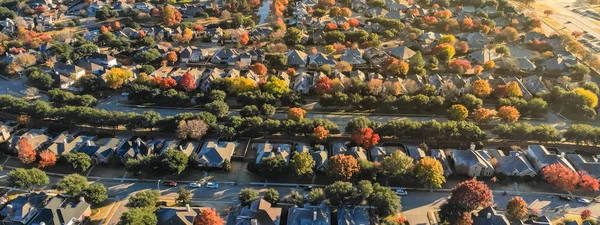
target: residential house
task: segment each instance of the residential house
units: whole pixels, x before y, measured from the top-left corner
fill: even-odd
[[[77,66],[82,67],[80,68],[84,69],[87,74],[93,74],[97,76],[105,73],[105,71],[104,67],[98,64],[96,64],[86,60],[79,60],[77,64]]]
[[[368,160],[367,153],[365,149],[361,147],[357,146],[353,146],[348,149],[347,145],[348,143],[341,142],[337,142],[337,143],[332,144],[331,156],[333,156],[341,154],[353,156],[354,158],[359,159]]]
[[[49,13],[45,13],[43,14],[38,14],[37,17],[34,18],[34,23],[37,23],[38,25],[45,26],[50,26],[54,25],[54,19],[55,19],[54,15],[50,15]]]
[[[536,170],[536,172],[540,172],[543,168],[549,165],[556,164],[560,164],[574,171],[575,171],[574,167],[570,164],[566,158],[565,159],[564,153],[558,154],[558,149],[552,149],[552,152],[548,150],[545,146],[541,145],[529,145],[527,152],[527,157]]]
[[[193,225],[196,218],[199,212],[201,212],[201,208],[181,207],[164,207],[159,209],[155,212],[157,219],[157,225]]]
[[[189,63],[187,62],[195,63],[199,62],[201,60],[205,60],[206,54],[206,52],[201,49],[194,46],[189,46],[181,50],[179,55],[179,59],[184,63]]]
[[[152,142],[147,142],[138,137],[132,137],[124,143],[117,151],[117,157],[120,158],[122,163],[126,163],[130,159],[141,159],[151,153],[152,149]]]
[[[48,197],[43,191],[39,193],[31,193],[27,195],[22,195],[17,197],[8,203],[5,207],[0,210],[0,217],[4,217],[0,222],[3,225],[21,225],[28,224],[43,207],[45,202]]]
[[[13,130],[12,128],[6,125],[2,124],[0,126],[0,143],[2,143],[10,140],[12,130]]]
[[[364,54],[365,58],[370,62],[371,66],[373,66],[379,68],[381,64],[385,59],[389,57],[389,55],[387,52],[377,48],[369,48],[365,49]]]
[[[426,32],[422,34],[417,38],[417,39],[420,44],[427,44],[431,43],[440,38],[444,35],[440,34],[442,33]]]
[[[579,171],[585,171],[590,175],[596,178],[600,178],[600,161],[598,161],[598,156],[586,157],[584,158],[582,155],[578,154],[566,154],[566,158],[572,163],[573,167]]]
[[[134,6],[134,8],[141,11],[146,13],[150,13],[150,12],[155,6],[150,3],[146,2],[136,2]]]
[[[362,55],[362,50],[361,50],[357,48],[355,49],[347,49],[343,52],[345,53],[341,55],[340,60],[343,61],[347,62],[351,65],[355,66],[358,65],[362,65],[366,64],[366,60],[363,59]]]
[[[445,151],[441,149],[432,149],[430,150],[431,154],[431,157],[434,158],[440,162],[442,166],[444,172],[444,176],[447,176],[445,177],[452,175],[453,173],[451,166],[446,155]]]
[[[235,223],[235,225],[279,225],[281,220],[281,215],[282,209],[277,207],[273,207],[270,203],[266,201],[261,198],[261,199],[256,200],[249,205],[241,209],[240,215],[237,216]]]
[[[295,92],[302,94],[308,94],[312,85],[312,76],[305,72],[301,72],[295,79],[292,88]]]
[[[210,89],[210,85],[214,80],[219,79],[225,77],[226,74],[224,70],[217,68],[213,68],[213,69],[209,71],[210,72],[204,74],[200,82],[200,89],[206,92],[207,91]]]
[[[475,32],[471,33],[461,33],[457,35],[456,35],[459,40],[465,41],[467,42],[469,51],[475,51],[483,49],[486,45],[490,43],[491,41],[487,36],[487,35],[480,32]]]
[[[73,151],[77,151],[78,148],[82,146],[85,140],[82,136],[74,137],[66,132],[64,132],[54,139],[51,145],[46,148],[48,150],[52,152],[59,157],[67,154]]]
[[[490,162],[487,153],[481,150],[476,150],[471,149],[467,150],[452,150],[452,157],[454,161],[454,167],[456,174],[461,175],[465,175],[473,177],[485,176],[486,177],[493,176],[495,170],[493,166]]]
[[[387,13],[386,13],[384,17],[387,18],[399,20],[403,20],[406,16],[406,15],[403,11],[399,10],[392,10]]]
[[[414,159],[415,162],[419,161],[422,158],[426,157],[426,155],[424,151],[420,148],[418,146],[410,145],[404,145],[405,148],[409,156]]]
[[[249,35],[251,38],[251,40],[259,42],[269,40],[270,37],[273,32],[273,29],[270,27],[256,27],[250,31]],[[298,6],[297,4],[296,7]]]
[[[324,203],[320,203],[322,204],[316,206],[308,204],[305,204],[304,207],[299,207],[295,205],[291,207],[288,211],[287,225],[305,225],[309,224],[314,225],[331,225],[331,215],[330,208]]]
[[[261,63],[264,61],[265,57],[265,51],[261,49],[253,48],[246,52],[246,54],[250,55],[251,62],[254,63]]]
[[[511,224],[506,217],[502,214],[497,212],[492,206],[488,206],[477,213],[477,215],[472,216],[473,224],[474,225],[511,225]]]
[[[231,161],[231,158],[237,145],[237,142],[220,142],[217,140],[206,140],[203,144],[198,153],[198,167],[222,167],[225,161]]]
[[[326,55],[322,53],[318,53],[313,55],[312,55],[309,57],[308,64],[309,62],[308,67],[311,68],[316,69],[324,65],[329,65],[333,67],[336,65],[336,61],[334,60],[332,56]]]
[[[91,140],[86,141],[86,143],[77,151],[85,153],[92,158],[92,161],[97,164],[100,163],[108,163],[112,157],[115,152],[126,142],[126,139],[116,138],[110,138],[105,141],[103,145],[99,145]]]
[[[89,61],[109,68],[116,66],[117,66],[117,59],[112,56],[108,54],[95,53],[88,57],[88,59]]]
[[[40,150],[40,149],[46,142],[50,141],[50,137],[49,137],[43,133],[45,133],[45,129],[32,129],[21,135],[13,135],[12,139],[9,142],[10,149],[12,149],[15,153],[19,151],[19,145],[18,143],[22,140],[28,143],[33,149],[34,150]]]
[[[315,162],[315,168],[317,171],[326,172],[327,170],[328,158],[329,160],[328,152],[325,150],[318,150],[320,151],[315,151],[310,154]]]
[[[4,19],[6,20],[0,22],[0,25],[2,28],[1,32],[8,35],[11,35],[15,34],[16,29],[16,25],[14,21],[12,19],[8,18]]]
[[[416,54],[416,52],[409,48],[405,46],[396,46],[389,51],[391,55],[401,60],[405,61],[409,61],[409,60],[412,56]]]
[[[233,66],[237,62],[239,61],[239,54],[237,50],[233,49],[229,49],[225,48],[227,49],[221,49],[215,53],[214,54],[211,59],[211,63],[216,64],[225,64]]]
[[[434,87],[436,88],[436,93],[440,93],[441,90],[445,82],[443,78],[438,74],[433,74],[429,76],[428,83]]]
[[[285,71],[278,71],[276,77],[279,79],[283,80],[285,82],[286,86],[288,86],[289,87],[291,82],[290,77],[290,75]]]
[[[522,78],[522,82],[527,89],[532,95],[537,96],[542,93],[550,91],[548,89],[542,81],[542,78],[535,75],[533,75],[526,77]]]
[[[89,216],[91,216],[91,205],[85,201],[82,196],[79,200],[72,200],[72,198],[68,198],[57,196],[53,197],[37,215],[28,225],[42,225],[46,224],[51,225],[79,225],[84,224]]]
[[[289,51],[286,56],[287,56],[287,63],[289,66],[296,67],[305,67],[308,63],[308,58],[306,53],[294,49]]]
[[[179,150],[183,152],[188,158],[192,153],[197,152],[197,150],[200,146],[198,142],[194,141],[188,141],[183,144],[180,144],[179,146]]]
[[[379,162],[383,160],[385,156],[387,156],[388,155],[386,151],[385,147],[378,145],[377,146],[373,146],[370,150],[370,152],[371,160],[374,162]]]
[[[364,15],[367,17],[384,17],[389,11],[385,9],[378,7],[369,7],[364,11]]]
[[[248,70],[244,76],[245,77],[251,80],[258,85],[258,84],[261,80],[261,78],[258,74],[251,70],[249,70],[249,72]]]
[[[369,225],[370,223],[369,217],[369,213],[366,208],[361,207],[357,207],[339,206],[337,212],[337,224],[340,225]]]
[[[497,163],[496,168],[496,173],[502,174],[506,176],[523,177],[533,177],[536,175],[536,171],[528,160],[523,152],[519,151],[510,151],[509,155],[505,155],[503,151],[495,149],[489,149],[485,150],[491,157],[496,159]]]
[[[537,68],[536,64],[531,61],[526,57],[514,57],[517,61],[518,67],[521,71],[530,72],[532,72],[536,70]],[[504,60],[500,60],[496,65],[501,68],[504,67],[505,67],[505,62]]]
[[[261,163],[263,159],[267,158],[280,157],[282,158],[287,162],[285,163],[289,162],[290,157],[291,153],[291,145],[289,144],[274,144],[266,142],[267,143],[261,143],[257,145],[257,151],[256,164],[260,164]]]
[[[85,71],[84,69],[80,67],[75,65],[67,64],[60,62],[56,62],[53,69],[56,74],[64,76],[71,78],[71,77],[75,79],[76,80],[80,78],[81,76],[85,75]]]
[[[367,79],[367,77],[364,72],[363,72],[359,70],[354,70],[350,72],[350,79],[357,79],[357,80],[365,82]]]
[[[155,148],[155,154],[162,154],[167,150],[178,150],[179,148],[180,140],[178,139],[166,139],[168,140],[164,140],[161,147],[159,148]]]
[[[492,49],[484,48],[482,49],[474,52],[468,55],[468,57],[472,62],[483,65],[485,62],[498,60],[503,56],[500,54],[496,53],[496,51]]]
[[[545,61],[540,64],[542,71],[547,72],[566,74],[565,72],[570,68],[577,64],[577,59],[570,56],[564,56],[560,54],[555,57],[551,59]]]

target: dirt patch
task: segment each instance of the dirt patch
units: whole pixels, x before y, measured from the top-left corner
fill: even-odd
[[[98,206],[94,206],[92,209],[92,214],[90,217],[90,223],[94,225],[100,225],[100,221],[105,218],[109,213],[111,209],[116,203],[115,201],[109,200],[99,204]]]

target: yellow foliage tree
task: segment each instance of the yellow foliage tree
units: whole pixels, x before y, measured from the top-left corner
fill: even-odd
[[[485,98],[489,96],[491,94],[492,90],[492,89],[489,83],[485,80],[476,80],[473,84],[473,90],[475,95],[480,98]]]
[[[162,13],[162,18],[164,23],[168,26],[172,26],[182,21],[182,15],[177,9],[170,5],[166,5],[163,10]]]
[[[517,83],[513,81],[514,82],[509,82],[506,86],[506,92],[508,97],[522,97],[523,95],[523,94],[520,88]]]
[[[464,106],[460,104],[454,104],[456,105],[452,105],[448,110],[449,115],[449,119],[459,121],[464,120],[467,118],[468,114],[468,109]]]
[[[592,92],[588,90],[581,88],[577,88],[572,91],[576,92],[579,95],[583,97],[585,101],[585,105],[592,108],[596,107],[598,103],[598,96]]]
[[[503,106],[498,109],[497,116],[501,119],[506,122],[514,122],[518,121],[519,117],[520,117],[520,113],[515,107],[511,106]]]
[[[230,91],[233,93],[238,94],[242,93],[256,90],[258,87],[257,85],[252,79],[244,77],[237,77],[232,79],[228,78],[226,79],[230,79],[231,86]]]
[[[121,88],[123,84],[127,82],[129,78],[133,77],[133,73],[130,71],[119,68],[111,68],[107,73],[106,77],[107,81],[106,80],[108,88],[116,89]]]
[[[435,188],[441,188],[442,184],[446,182],[442,165],[437,159],[427,156],[418,161],[415,168],[415,175],[417,178],[425,187],[430,189]]]

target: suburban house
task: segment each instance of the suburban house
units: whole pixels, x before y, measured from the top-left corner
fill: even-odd
[[[468,55],[468,57],[472,62],[483,65],[486,62],[499,60],[502,56],[503,55],[497,53],[495,52],[497,51],[486,48],[474,52]]]
[[[493,209],[494,208],[490,206],[488,207],[483,209],[478,212],[477,215],[472,215],[473,223],[473,225],[509,225],[511,224],[505,216],[504,214],[500,213]]]
[[[268,143],[261,143],[257,145],[257,153],[256,164],[260,164],[262,160],[266,158],[279,157],[283,158],[286,162],[286,163],[289,162],[290,157],[291,153],[291,145],[289,144],[273,144],[266,142]]]
[[[324,150],[319,150],[321,151],[316,151],[311,153],[311,155],[313,159],[315,162],[315,167],[317,171],[326,172],[327,168],[328,161],[329,157],[328,155],[328,151]]]
[[[0,143],[2,143],[10,140],[12,129],[12,128],[3,124],[1,125],[0,126]]]
[[[19,196],[14,199],[8,203],[5,207],[0,210],[0,217],[4,217],[0,222],[3,225],[21,225],[28,224],[43,207],[45,202],[48,197],[43,191],[39,193],[33,193],[26,195]]]
[[[273,207],[270,203],[266,201],[261,198],[261,199],[256,200],[249,205],[241,209],[240,215],[237,216],[235,223],[235,225],[279,225],[281,220],[281,214],[282,210],[281,208]]]
[[[367,210],[367,209],[360,207],[356,207],[340,206],[337,211],[337,224],[340,225],[370,225],[369,214]]]
[[[420,148],[418,146],[410,145],[405,145],[405,148],[409,156],[414,159],[415,162],[426,156],[425,152]]]
[[[544,92],[549,92],[548,88],[545,85],[542,80],[541,76],[539,77],[535,75],[533,75],[526,77],[522,78],[522,82],[531,94],[535,96],[540,94]]]
[[[316,53],[318,54],[311,55],[309,58],[308,63],[308,67],[316,69],[324,65],[329,65],[333,67],[336,65],[336,61],[334,60],[332,56],[326,55],[322,53]]]
[[[412,56],[416,54],[416,52],[409,48],[405,46],[397,46],[393,48],[392,48],[389,52],[391,55],[399,59],[404,61],[408,61]]]
[[[63,132],[57,137],[52,141],[51,145],[47,147],[47,151],[48,150],[54,153],[58,156],[66,155],[72,151],[77,151],[78,148],[82,146],[85,140],[82,136],[74,137],[66,132]]]
[[[117,59],[112,56],[108,54],[95,53],[88,57],[88,59],[89,61],[109,68],[113,67],[117,65]]]
[[[563,153],[558,154],[558,149],[555,149],[555,151],[549,151],[545,146],[541,145],[529,145],[527,152],[527,157],[538,173],[546,166],[559,163],[568,168],[574,171],[575,170],[565,157]]]
[[[382,146],[376,145],[378,146],[373,146],[370,150],[371,160],[374,162],[379,162],[383,160],[385,156],[387,156],[388,155],[385,148]]]
[[[306,67],[306,66],[308,63],[308,57],[306,53],[293,49],[295,50],[291,50],[286,54],[287,58],[287,62],[288,66],[297,67]]]
[[[225,161],[231,161],[231,158],[234,152],[235,148],[237,144],[236,142],[220,142],[217,140],[206,140],[203,144],[198,153],[198,158],[199,160],[198,167],[222,167]]]
[[[578,154],[566,154],[566,158],[572,163],[573,167],[579,171],[585,171],[590,175],[596,178],[600,178],[600,163],[598,160],[598,156],[589,157],[585,157],[585,159],[582,155]]]
[[[287,225],[305,225],[309,224],[314,225],[331,225],[331,217],[330,208],[324,202],[319,205],[315,206],[307,203],[303,207],[299,207],[295,205],[291,207],[288,211]]]
[[[214,54],[211,59],[211,63],[216,64],[225,64],[233,66],[237,62],[239,61],[239,53],[234,49],[221,49],[215,53]]]
[[[198,142],[196,141],[187,141],[187,142],[180,144],[178,149],[184,153],[185,155],[189,157],[192,153],[197,152],[197,150],[200,146]]]
[[[121,146],[128,140],[117,138],[110,138],[102,145],[98,145],[94,142],[90,140],[86,141],[84,145],[77,151],[85,153],[92,158],[92,161],[97,164],[100,163],[108,163],[110,159],[117,150],[121,148]]]
[[[79,60],[77,64],[77,65],[85,70],[86,74],[102,75],[105,71],[104,67],[100,65],[89,61],[83,60]]]
[[[308,94],[312,85],[312,76],[306,73],[307,72],[301,72],[295,79],[292,88],[295,92],[297,92],[301,94]]]
[[[348,143],[341,142],[337,142],[337,143],[332,144],[331,152],[331,156],[340,155],[338,154],[350,155],[357,159],[359,159],[368,160],[367,153],[365,149],[361,147],[357,146],[355,146],[348,148],[347,145]]]
[[[179,59],[184,63],[188,63],[188,62],[192,63],[196,63],[202,61],[200,60],[205,60],[206,55],[206,51],[204,51],[201,49],[194,46],[189,46],[185,48],[180,52]]]
[[[456,174],[461,175],[465,175],[473,177],[485,176],[486,177],[493,176],[495,169],[489,161],[490,158],[485,151],[479,150],[467,149],[469,150],[452,150],[452,157],[454,161],[454,167]]]
[[[452,168],[451,167],[444,150],[440,149],[432,149],[430,150],[431,154],[431,157],[434,158],[440,162],[442,166],[444,172],[444,176],[449,176],[453,174]]]
[[[118,149],[116,153],[118,158],[120,158],[122,163],[126,163],[130,159],[141,159],[149,154],[152,150],[152,142],[147,142],[138,137],[133,137],[128,140]]]
[[[71,78],[72,77],[76,80],[85,75],[85,71],[84,69],[80,67],[75,65],[67,64],[60,62],[56,62],[53,69],[56,74],[64,76]]]
[[[43,144],[44,144],[50,140],[50,139],[51,138],[44,134],[45,130],[46,129],[32,129],[19,136],[15,135],[14,134],[12,138],[9,142],[10,149],[14,150],[15,154],[17,151],[18,153],[19,147],[18,143],[22,140],[23,140],[29,144],[33,149],[34,150],[40,150]]]
[[[59,197],[61,196],[56,196],[51,199],[48,202],[45,206],[38,214],[28,225],[40,225],[49,224],[58,225],[56,224],[65,225],[76,225],[83,224],[86,220],[87,217],[91,216],[91,205],[84,200],[83,197],[78,200],[73,201],[69,198]]]
[[[155,212],[157,219],[157,225],[193,225],[194,221],[201,210],[201,208],[181,207],[164,207],[159,209]]]
[[[523,152],[519,151],[510,151],[509,155],[505,155],[503,151],[496,149],[489,149],[485,151],[493,158],[497,159],[496,172],[502,174],[506,176],[525,177],[527,176],[532,177],[536,176],[536,171],[528,160]]]

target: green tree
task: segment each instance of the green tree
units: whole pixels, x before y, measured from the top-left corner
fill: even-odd
[[[325,199],[326,198],[323,189],[319,188],[313,188],[308,194],[308,199],[309,204],[316,205],[318,205],[322,203]]]
[[[187,166],[188,162],[188,157],[181,151],[179,151],[171,149],[166,149],[160,156],[160,167],[166,172],[175,174],[179,174],[184,171]]]
[[[191,191],[187,190],[186,191],[183,187],[179,187],[181,188],[178,191],[178,196],[176,200],[176,202],[186,205],[191,203],[192,199],[192,195]]]
[[[302,194],[295,190],[291,190],[293,191],[290,191],[290,197],[288,199],[290,202],[291,203],[299,207],[300,207],[304,204],[304,200]]]
[[[155,207],[159,199],[160,193],[156,190],[146,190],[135,193],[133,196],[132,195],[129,199],[126,206],[130,208],[151,208]]]
[[[368,197],[374,192],[373,185],[370,180],[361,180],[356,186],[359,191],[360,194],[362,199],[368,199]]]
[[[275,114],[276,110],[276,109],[273,105],[269,104],[263,104],[261,108],[261,113],[267,117],[268,118],[270,118]]]
[[[49,183],[49,179],[45,172],[36,168],[28,169],[20,168],[12,170],[8,173],[8,178],[10,186],[23,189],[29,190],[35,187],[41,186],[45,185]]]
[[[82,172],[87,170],[91,165],[91,159],[87,154],[80,152],[70,152],[64,156],[66,161],[72,169]]]
[[[119,221],[116,225],[156,225],[158,221],[153,209],[151,208],[130,208],[122,214]]]
[[[410,71],[417,74],[420,74],[424,72],[424,66],[425,64],[422,55],[420,51],[416,51],[416,54],[411,57],[410,56],[409,63]]]
[[[278,202],[279,198],[279,192],[276,190],[272,188],[268,188],[270,189],[267,189],[264,196],[264,200],[272,204],[276,204]]]
[[[246,105],[239,112],[242,117],[251,117],[258,116],[259,112],[258,108],[254,105]]]
[[[299,176],[313,175],[313,168],[314,168],[316,164],[310,153],[306,152],[298,153],[299,152],[294,152],[290,161],[290,167],[295,174]]]
[[[337,181],[332,184],[325,187],[324,191],[325,195],[329,200],[329,204],[333,206],[348,205],[355,205],[360,204],[359,199],[360,194],[357,188],[353,186],[350,182]]]
[[[285,44],[291,45],[300,44],[302,39],[303,35],[302,31],[296,28],[292,27],[291,27],[287,29],[285,34],[284,37],[284,41],[287,43]]]
[[[382,173],[388,178],[396,178],[404,175],[409,172],[413,165],[413,159],[409,156],[400,151],[397,151],[386,157],[385,156],[381,164]]]
[[[368,200],[371,205],[376,206],[377,212],[380,217],[385,217],[396,214],[396,213],[401,211],[402,208],[400,198],[393,190],[388,187],[382,186],[377,183],[373,185],[373,193],[369,196]]]
[[[212,102],[207,104],[204,106],[208,109],[206,110],[219,118],[222,118],[228,115],[229,113],[229,107],[225,102],[221,101],[214,101]]]
[[[88,186],[88,182],[86,178],[78,174],[71,174],[61,179],[56,185],[58,190],[71,196],[75,197],[80,195]]]
[[[249,188],[243,188],[245,189],[241,189],[239,195],[238,194],[238,198],[240,201],[242,206],[247,206],[249,205],[260,198],[257,190],[256,190]]]
[[[84,190],[84,193],[85,199],[93,204],[98,204],[102,202],[108,198],[106,186],[105,188],[104,184],[99,183],[95,183],[90,185]]]

